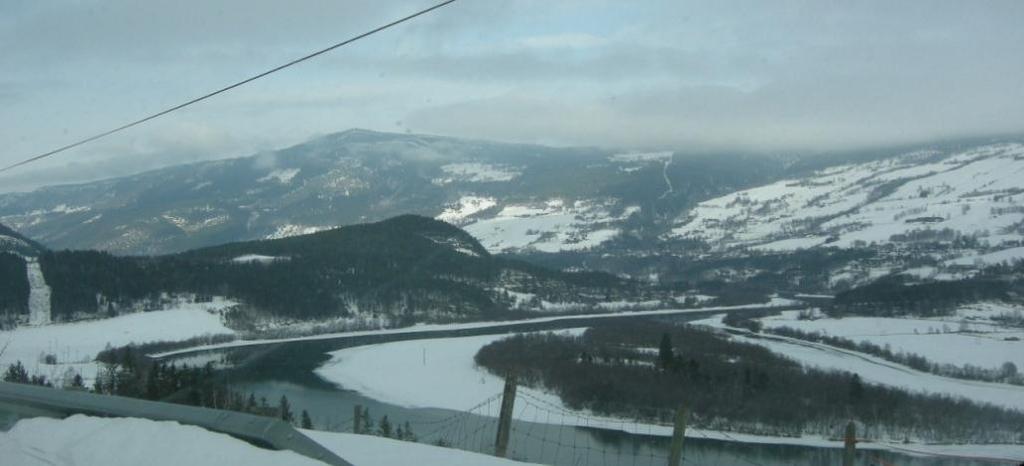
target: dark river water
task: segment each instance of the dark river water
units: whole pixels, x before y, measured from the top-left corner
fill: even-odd
[[[216,356],[231,360],[236,368],[222,372],[235,390],[264,397],[273,405],[282,395],[287,396],[296,414],[307,409],[317,429],[351,433],[354,406],[366,407],[375,423],[386,415],[394,426],[408,424],[421,443],[442,443],[457,448],[485,453],[493,453],[496,425],[494,417],[437,409],[409,408],[381,402],[327,382],[314,374],[312,370],[328,359],[327,352],[343,348],[381,342],[423,338],[430,335],[412,334],[296,342],[221,351]],[[514,420],[508,457],[524,461],[563,466],[590,465],[629,466],[666,465],[670,438],[664,436],[646,435],[613,430],[569,426],[549,417],[532,422]],[[794,465],[841,465],[841,451],[837,449],[782,445],[752,444],[688,437],[685,441],[683,465],[756,465],[771,466]],[[859,450],[856,465],[947,466],[979,466],[993,464],[964,459],[919,457],[885,451]],[[530,327],[522,330],[539,330],[586,326],[588,322],[571,321]],[[508,332],[506,328],[452,332],[449,336]],[[492,403],[486,412],[496,413],[498,403]],[[675,320],[701,318],[705,315],[689,315]],[[594,325],[615,324],[606,320],[590,322]]]

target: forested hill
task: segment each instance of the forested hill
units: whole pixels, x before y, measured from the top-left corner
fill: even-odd
[[[535,313],[586,310],[600,303],[639,299],[640,290],[632,283],[604,273],[566,273],[490,255],[474,238],[458,228],[430,218],[408,215],[370,224],[343,227],[303,236],[229,244],[158,257],[124,257],[96,251],[44,251],[39,258],[46,280],[51,288],[54,319],[63,320],[161,308],[172,299],[207,299],[218,295],[240,303],[232,317],[245,324],[261,320],[350,320],[354,325],[371,321],[376,325],[397,325],[410,323],[507,318]]]
[[[0,253],[13,253],[21,255],[35,255],[46,248],[36,242],[24,236],[10,228],[0,223]]]

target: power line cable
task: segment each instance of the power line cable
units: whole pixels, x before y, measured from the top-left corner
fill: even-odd
[[[150,115],[117,127],[74,142],[26,159],[0,169],[0,173],[34,162],[130,128],[173,112],[192,105],[287,68],[331,51],[436,10],[456,1],[457,0],[446,0],[427,8],[419,11],[343,41],[311,53],[250,77],[182,103]]]

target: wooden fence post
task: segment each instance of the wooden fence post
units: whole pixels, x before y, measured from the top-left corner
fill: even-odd
[[[846,427],[844,441],[843,466],[853,466],[855,460],[856,428],[854,422],[850,421]]]
[[[511,424],[516,394],[516,379],[514,375],[510,375],[506,378],[498,422],[498,426],[495,444],[495,456],[502,457],[506,457],[510,434]]]
[[[670,454],[668,462],[668,466],[680,466],[682,458],[683,445],[686,427],[686,416],[687,412],[685,406],[680,406],[677,411],[675,418]]]

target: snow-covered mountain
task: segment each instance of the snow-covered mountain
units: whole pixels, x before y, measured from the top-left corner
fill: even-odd
[[[865,163],[839,165],[820,170],[803,177],[783,180],[704,201],[680,217],[667,237],[697,239],[708,243],[717,251],[748,249],[767,251],[790,251],[825,247],[902,246],[905,251],[922,242],[945,244],[952,246],[929,254],[942,266],[988,265],[1024,257],[1024,143],[1000,143],[952,151],[921,151]],[[934,275],[938,269],[932,267],[911,271],[919,275]]]
[[[237,241],[282,238],[411,213],[443,220],[467,231],[490,253],[524,253],[550,267],[593,269],[666,280],[745,279],[772,268],[711,264],[708,260],[820,250],[864,251],[857,259],[832,258],[815,282],[858,284],[890,273],[905,273],[921,279],[958,278],[982,266],[1024,257],[1024,209],[1019,179],[1024,179],[1024,144],[1019,140],[965,141],[911,148],[809,157],[777,157],[728,154],[701,155],[511,144],[433,136],[348,130],[282,150],[241,158],[178,166],[110,180],[0,195],[0,221],[52,248],[96,249],[126,254],[160,254]],[[785,279],[804,290],[824,288],[792,277]]]
[[[492,252],[532,249],[543,251],[577,250],[598,245],[650,218],[672,218],[694,202],[769,180],[771,161],[744,163],[708,156],[674,160],[672,153],[628,153],[592,148],[561,148],[467,140],[433,136],[381,133],[351,129],[282,150],[248,157],[178,166],[115,179],[76,185],[49,187],[32,192],[0,195],[0,221],[53,248],[101,249],[117,253],[148,254],[173,252],[232,241],[288,237],[338,226],[369,222],[409,213],[435,217],[468,229]]]

